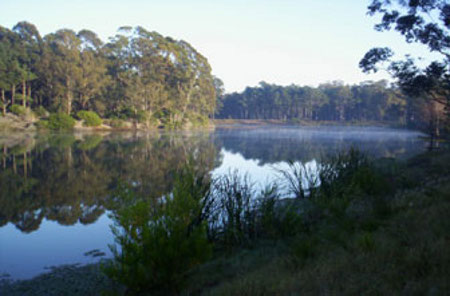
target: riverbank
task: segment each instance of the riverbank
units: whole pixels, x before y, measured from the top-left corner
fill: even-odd
[[[255,126],[278,125],[283,126],[349,126],[370,126],[379,127],[402,128],[407,128],[396,123],[373,121],[312,121],[298,120],[294,121],[270,119],[266,120],[246,119],[214,119],[213,121],[214,125],[221,127],[229,128],[246,126],[250,127]]]
[[[9,133],[14,132],[33,133],[38,131],[55,130],[69,130],[77,132],[114,131],[151,131],[164,129],[189,130],[202,129],[213,130],[215,126],[212,122],[204,122],[190,121],[186,122],[182,125],[175,127],[164,125],[158,122],[140,122],[135,120],[113,119],[104,119],[98,118],[98,122],[94,125],[90,124],[86,124],[86,120],[78,120],[68,117],[68,118],[73,121],[68,124],[59,122],[57,126],[53,127],[48,126],[49,119],[48,116],[40,119],[37,117],[31,114],[20,116],[8,113],[4,116],[0,116],[0,133]]]
[[[449,290],[448,275],[450,271],[450,239],[448,214],[450,210],[450,154],[447,150],[423,154],[403,163],[393,163],[390,159],[376,162],[384,169],[387,184],[390,189],[384,195],[357,194],[349,199],[330,199],[320,206],[322,210],[304,214],[309,226],[293,236],[257,240],[250,245],[215,252],[213,259],[189,271],[183,293],[187,295],[281,295],[304,294],[308,295],[327,294],[428,294],[443,295]],[[0,290],[0,295],[98,295],[104,290],[122,291],[102,274],[98,265],[81,267],[71,266],[56,270],[28,281],[12,282],[4,281]]]

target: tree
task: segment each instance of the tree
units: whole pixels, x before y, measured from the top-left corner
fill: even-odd
[[[359,65],[364,72],[377,72],[382,63],[389,63],[387,70],[396,80],[401,89],[413,99],[426,101],[426,106],[428,126],[427,130],[431,134],[432,138],[440,136],[441,123],[444,111],[448,112],[445,119],[447,127],[450,123],[449,111],[450,105],[450,5],[444,0],[416,0],[404,1],[373,0],[368,7],[368,14],[372,16],[378,14],[382,15],[381,22],[375,26],[376,30],[383,31],[395,30],[402,35],[407,43],[420,43],[426,46],[430,52],[434,52],[442,56],[440,60],[433,61],[426,67],[418,66],[414,58],[408,57],[402,61],[393,61],[392,58],[394,54],[390,48],[373,48],[366,53]]]
[[[13,31],[20,37],[20,50],[18,56],[19,62],[21,65],[20,76],[22,87],[22,103],[25,108],[28,100],[31,100],[31,82],[37,78],[36,72],[40,57],[42,53],[42,39],[37,28],[32,24],[24,21],[18,23],[13,27]]]
[[[51,72],[56,76],[55,80],[57,87],[62,93],[59,94],[63,103],[61,107],[69,115],[72,111],[72,105],[77,84],[81,79],[82,74],[80,50],[81,48],[81,41],[77,36],[74,31],[67,29],[62,29],[45,37],[51,51],[51,63],[49,64]]]
[[[81,42],[80,62],[80,74],[76,89],[79,95],[77,101],[80,106],[80,109],[86,110],[91,99],[100,94],[108,81],[108,78],[106,74],[106,60],[101,52],[102,42],[94,32],[87,30],[82,30],[77,35],[77,36]]]

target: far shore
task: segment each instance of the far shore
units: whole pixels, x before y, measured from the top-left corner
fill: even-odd
[[[368,126],[381,127],[402,128],[406,128],[406,127],[397,123],[388,122],[372,121],[302,121],[296,121],[273,119],[214,119],[213,122],[216,127],[226,127],[253,126],[279,125],[284,126]]]

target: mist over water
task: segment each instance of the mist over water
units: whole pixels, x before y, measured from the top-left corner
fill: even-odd
[[[426,144],[417,132],[375,127],[283,127],[276,126],[248,127],[220,128],[213,132],[182,132],[143,134],[118,133],[112,134],[49,134],[37,136],[0,136],[0,188],[0,274],[7,273],[13,278],[28,278],[46,271],[45,267],[63,264],[90,263],[110,255],[107,245],[113,241],[109,227],[110,221],[106,213],[110,210],[109,200],[120,181],[132,185],[140,194],[149,198],[156,198],[171,191],[176,171],[189,160],[193,161],[197,170],[217,177],[235,170],[246,175],[261,188],[277,179],[276,169],[287,168],[287,161],[301,162],[313,170],[326,157],[353,147],[361,150],[373,157],[390,157],[406,159],[424,151]]]

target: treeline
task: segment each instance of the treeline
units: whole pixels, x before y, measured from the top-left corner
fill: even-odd
[[[217,118],[256,119],[300,120],[317,121],[386,121],[404,124],[413,117],[414,110],[404,95],[396,88],[389,85],[387,81],[382,80],[377,82],[366,82],[356,85],[346,85],[340,82],[327,83],[315,88],[307,86],[302,87],[297,85],[281,86],[262,82],[256,87],[247,87],[243,92],[228,94],[221,98],[222,107]]]
[[[205,118],[214,113],[216,101],[214,82],[210,66],[206,58],[185,41],[165,37],[156,32],[150,32],[141,27],[120,27],[116,36],[111,37],[106,44],[92,31],[86,30],[75,32],[69,29],[62,29],[42,37],[35,26],[27,22],[19,22],[12,30],[0,26],[0,84],[1,100],[0,107],[4,115],[15,104],[33,108],[45,108],[52,112],[63,112],[71,115],[81,110],[95,111],[103,117],[141,117],[157,119],[168,124],[178,125],[192,118]]]

